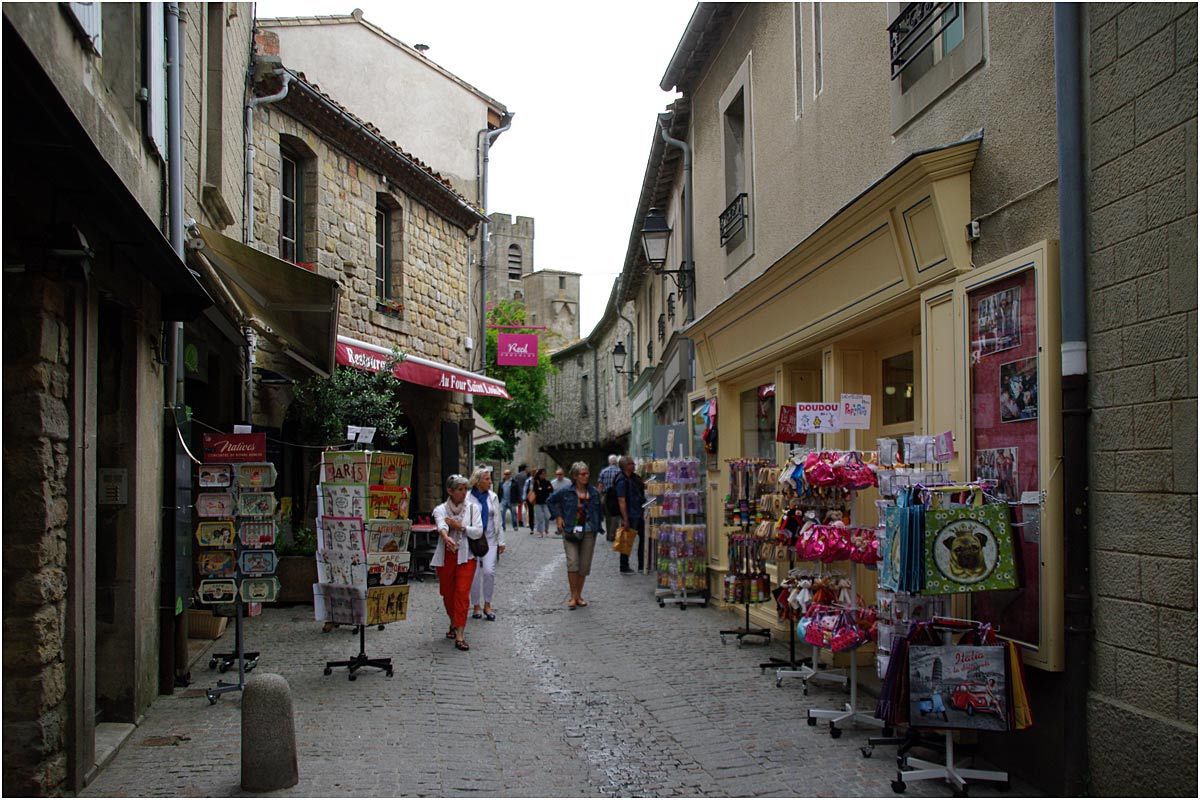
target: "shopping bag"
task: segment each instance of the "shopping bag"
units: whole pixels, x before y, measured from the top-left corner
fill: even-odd
[[[638,532],[634,528],[620,527],[617,532],[612,547],[614,551],[626,556],[630,555]]]
[[[994,731],[1010,730],[1007,655],[1004,645],[924,645],[912,644],[908,650],[909,707],[910,725],[917,727],[949,728]]]
[[[927,594],[944,594],[1015,589],[1019,583],[1015,560],[1009,509],[1007,504],[996,504],[925,511],[925,529],[924,587]]]

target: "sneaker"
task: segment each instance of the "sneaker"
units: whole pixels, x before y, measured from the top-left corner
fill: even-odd
[[[620,568],[620,574],[625,575],[629,575],[636,574],[634,570],[629,568]]]

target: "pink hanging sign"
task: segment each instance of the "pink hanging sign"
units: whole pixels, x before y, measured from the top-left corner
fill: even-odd
[[[538,338],[536,334],[498,334],[497,364],[501,366],[536,366],[538,362]]]

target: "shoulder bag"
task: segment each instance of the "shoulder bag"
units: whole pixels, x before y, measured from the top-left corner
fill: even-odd
[[[467,538],[469,551],[473,557],[482,558],[489,552],[490,546],[487,537],[487,532],[485,529],[478,539]],[[490,502],[489,499],[484,502]]]

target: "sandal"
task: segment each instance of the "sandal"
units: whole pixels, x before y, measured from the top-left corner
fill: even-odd
[[[469,651],[470,647],[468,643],[465,642],[465,640],[456,640],[454,646],[460,651]]]
[[[590,604],[588,602],[581,599],[577,601],[576,605],[579,607],[586,607]]]
[[[455,628],[452,626],[446,634],[446,638],[451,639],[455,639],[457,635]]]
[[[472,613],[471,617],[474,619],[482,619],[484,615],[477,611],[476,611]]]
[[[568,600],[567,604],[568,610],[574,610],[576,607],[576,603],[573,598]]]
[[[496,614],[493,612],[487,612],[482,616],[488,621],[496,621]]]

